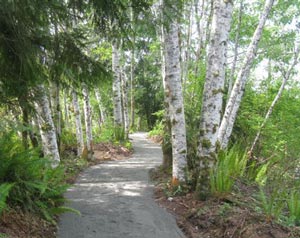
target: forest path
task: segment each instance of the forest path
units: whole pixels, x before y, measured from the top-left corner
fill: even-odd
[[[58,233],[58,238],[183,238],[185,237],[177,226],[174,218],[168,213],[157,205],[153,198],[153,186],[149,178],[149,169],[153,168],[161,164],[162,160],[162,153],[160,147],[146,139],[146,133],[135,133],[130,136],[133,144],[134,152],[130,159],[119,161],[111,161],[93,166],[84,171],[79,177],[74,185],[70,188],[66,194],[67,199],[71,202],[69,206],[78,210],[81,212],[81,216],[71,213],[65,213],[60,217]]]

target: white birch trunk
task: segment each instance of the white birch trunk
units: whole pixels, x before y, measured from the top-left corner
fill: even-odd
[[[50,83],[51,109],[53,117],[53,121],[56,129],[57,139],[58,146],[60,146],[60,140],[62,131],[61,114],[60,95],[60,87],[58,82],[52,82]]]
[[[135,45],[136,39],[135,30],[134,13],[132,7],[131,9],[131,21],[133,24],[134,31],[133,40],[133,45],[130,54],[131,54],[130,65],[130,128],[133,129],[134,129],[135,125],[135,109],[134,86],[134,77],[135,59]]]
[[[92,114],[90,102],[89,91],[86,85],[84,84],[82,84],[82,88],[84,103],[84,113],[85,121],[86,139],[86,144],[88,152],[92,152],[93,150],[93,146],[92,127]]]
[[[162,145],[163,159],[163,168],[167,169],[172,168],[172,149],[171,142],[169,139],[169,135],[171,138],[171,127],[169,109],[169,101],[168,92],[166,86],[166,76],[165,78],[166,73],[165,58],[164,48],[165,44],[164,39],[164,26],[162,23],[159,28],[157,30],[157,34],[159,35],[160,39],[160,44],[161,66],[161,71],[163,84],[164,94],[164,125],[163,130],[164,130],[163,134],[164,134]],[[162,20],[163,18],[163,0],[159,0],[159,6],[157,11],[157,15],[158,19]]]
[[[100,122],[101,124],[105,122],[106,118],[106,114],[104,109],[103,107],[102,100],[100,92],[98,88],[95,88],[94,92],[95,90],[95,93],[96,99],[98,103],[100,116]]]
[[[227,44],[230,30],[233,6],[230,0],[226,3],[222,0],[218,0],[214,2],[213,16],[211,28],[211,34],[210,44],[208,50],[208,57],[206,77],[203,94],[200,127],[200,134],[198,150],[198,156],[200,159],[200,169],[198,185],[199,196],[208,196],[210,189],[210,178],[209,180],[210,173],[210,169],[214,167],[216,158],[217,134],[221,118],[225,77]]]
[[[122,97],[122,105],[123,111],[124,125],[125,139],[128,139],[129,133],[130,124],[129,119],[128,99],[128,79],[125,73],[123,71],[121,75],[121,79]]]
[[[164,32],[165,60],[166,71],[165,74],[165,91],[166,95],[169,99],[169,110],[171,122],[171,129],[172,151],[173,159],[172,177],[172,182],[175,186],[180,182],[185,182],[185,169],[187,164],[186,155],[187,151],[186,138],[186,131],[184,113],[183,100],[181,80],[180,57],[178,32],[178,24],[175,19],[172,19],[167,31]]]
[[[253,155],[253,151],[260,137],[262,129],[264,128],[267,122],[267,121],[271,115],[274,107],[280,98],[285,88],[286,84],[289,79],[294,68],[298,62],[299,53],[300,49],[300,46],[298,45],[295,52],[292,64],[291,64],[286,73],[284,73],[282,83],[279,89],[277,94],[273,100],[261,125],[258,131],[250,149],[248,154],[252,156]]]
[[[264,9],[260,17],[258,25],[255,31],[250,44],[247,50],[246,55],[241,68],[239,72],[231,93],[230,97],[226,106],[225,112],[221,123],[218,135],[218,140],[220,144],[222,149],[224,149],[227,147],[232,131],[233,127],[242,98],[247,80],[249,75],[252,64],[255,57],[264,26],[269,14],[275,0],[266,0],[265,4]]]
[[[188,78],[189,70],[190,59],[191,47],[191,40],[192,28],[193,20],[192,22],[193,16],[193,7],[192,3],[187,3],[185,4],[184,15],[184,21],[188,23],[183,27],[186,28],[182,30],[180,35],[184,35],[184,37],[181,37],[181,60],[182,58],[181,66],[183,86],[183,87],[185,91],[185,86],[187,82]]]
[[[66,128],[71,128],[69,117],[69,113],[70,115],[69,111],[67,99],[68,94],[68,90],[66,89],[65,88],[63,96],[64,98],[63,97],[64,107],[64,124]]]
[[[197,0],[195,1],[195,5],[196,23],[199,45],[195,57],[195,66],[194,71],[195,75],[198,75],[199,60],[203,58],[203,53],[207,51],[206,50],[208,43],[210,35],[212,18],[213,12],[213,1],[211,0],[201,0],[201,3]]]
[[[72,91],[73,103],[75,118],[76,133],[77,145],[77,155],[80,156],[81,156],[84,148],[84,143],[83,132],[82,128],[81,117],[80,108],[76,91],[74,90]]]
[[[113,109],[114,121],[115,127],[121,127],[123,126],[122,113],[121,84],[120,71],[120,64],[119,59],[120,55],[117,43],[113,41],[112,48],[112,61],[113,81]]]
[[[236,32],[234,46],[233,59],[231,68],[228,83],[228,91],[227,93],[229,98],[232,88],[234,80],[236,68],[237,59],[238,55],[239,42],[240,34],[240,29],[242,21],[243,7],[243,1],[241,0],[240,2],[238,19],[238,23],[236,27]]]
[[[46,94],[45,89],[43,85],[40,85],[36,87],[39,93],[39,94],[36,101],[35,102],[35,108],[37,112],[37,116],[40,133],[42,141],[42,146],[45,157],[46,156],[50,158],[52,163],[52,167],[54,168],[58,166],[60,162],[60,156],[57,143],[56,130],[53,122],[51,110],[49,100]]]

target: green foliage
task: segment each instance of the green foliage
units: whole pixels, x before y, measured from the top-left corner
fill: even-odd
[[[266,220],[269,221],[273,220],[277,221],[282,213],[283,210],[285,205],[286,197],[286,193],[280,189],[274,189],[274,190],[270,192],[266,192],[264,187],[260,187],[258,198],[259,203],[258,204],[259,207],[266,217]]]
[[[158,66],[161,63],[159,62],[160,56],[160,52],[158,48],[152,47],[157,42],[141,42],[140,49],[140,54],[144,58],[139,58],[134,72],[136,79],[135,80],[136,85],[134,93],[135,100],[136,106],[136,111],[138,115],[146,120],[148,129],[152,129],[154,126],[158,118],[155,113],[163,109],[163,89],[161,77],[161,73]]]
[[[288,215],[288,223],[292,225],[296,225],[299,226],[300,224],[300,192],[295,190],[293,190],[289,195],[287,199]]]
[[[24,210],[37,213],[50,221],[54,222],[53,218],[55,214],[55,210],[51,210],[55,207],[59,207],[64,201],[63,194],[69,186],[64,183],[64,170],[62,166],[52,170],[50,161],[44,158],[40,158],[38,152],[34,150],[24,150],[21,143],[15,136],[13,132],[6,133],[1,133],[0,144],[0,184],[14,184],[9,189],[6,202],[8,206],[19,207]]]
[[[75,133],[69,130],[67,130],[64,128],[62,133],[61,134],[61,144],[68,146],[73,146],[77,144],[76,135]]]
[[[163,136],[163,131],[164,131],[163,127],[164,127],[163,123],[163,119],[165,111],[166,110],[160,110],[152,114],[154,115],[158,118],[157,119],[156,123],[154,127],[150,132],[149,130],[149,136]]]
[[[260,139],[255,149],[254,153],[256,157],[263,158],[275,157],[280,158],[285,158],[290,161],[298,157],[300,150],[298,144],[300,137],[299,125],[300,123],[300,115],[299,90],[298,83],[292,83],[283,93],[281,98],[278,102],[273,110],[272,114],[262,131]],[[251,85],[247,88],[241,107],[233,133],[232,141],[242,143],[245,145],[249,145],[253,140],[273,99],[277,93],[278,89],[280,85],[280,81],[276,80],[266,81],[260,85],[259,89],[254,90]]]
[[[239,146],[233,146],[230,150],[226,151],[220,151],[217,158],[217,165],[211,170],[210,179],[211,193],[217,196],[221,196],[224,195],[232,190],[233,185],[236,179],[240,177],[244,174],[246,168],[247,158],[246,153],[242,152]]]
[[[115,141],[120,142],[124,141],[125,139],[125,134],[124,127],[120,126],[115,126],[113,131],[114,131],[113,137]]]
[[[0,185],[0,214],[1,216],[2,212],[7,206],[6,200],[8,196],[10,191],[14,184],[12,183],[5,183]]]

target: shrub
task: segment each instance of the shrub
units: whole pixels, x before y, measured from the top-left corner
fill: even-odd
[[[53,218],[57,211],[57,207],[63,204],[64,201],[63,194],[69,186],[64,183],[64,170],[62,166],[55,169],[51,169],[51,164],[49,160],[45,158],[40,158],[37,150],[25,150],[22,146],[21,142],[15,136],[13,131],[8,133],[2,133],[0,140],[0,177],[1,191],[7,198],[6,200],[1,196],[2,207],[8,206],[15,207],[20,207],[22,210],[37,213],[41,215],[46,219],[54,222]],[[59,212],[66,209],[62,207],[62,208]]]

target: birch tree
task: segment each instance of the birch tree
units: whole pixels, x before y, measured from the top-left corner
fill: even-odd
[[[220,144],[223,149],[227,147],[232,131],[233,127],[237,114],[238,110],[240,106],[246,84],[250,71],[253,62],[258,48],[258,44],[261,38],[262,33],[264,26],[269,14],[275,0],[266,0],[265,5],[260,17],[258,25],[255,31],[250,44],[248,47],[243,63],[239,72],[228,101],[222,120],[219,130],[218,135],[218,140]]]
[[[64,123],[65,127],[70,128],[71,128],[70,122],[69,117],[70,119],[70,114],[67,100],[68,92],[67,88],[66,90],[65,88],[63,95],[64,111]]]
[[[86,139],[86,144],[88,152],[92,152],[93,150],[93,146],[92,127],[92,113],[91,109],[90,100],[89,91],[86,84],[83,83],[82,85],[82,89],[84,102],[84,115],[85,121]]]
[[[116,140],[123,140],[124,138],[124,123],[123,119],[122,100],[121,78],[120,59],[120,52],[119,45],[115,39],[112,44],[112,60],[113,82],[113,105],[114,127],[114,136]]]
[[[94,89],[97,102],[99,107],[100,119],[100,123],[104,123],[106,119],[106,115],[105,111],[103,107],[102,98],[100,92],[98,88],[96,88]]]
[[[134,88],[135,82],[134,77],[135,59],[135,47],[136,35],[135,30],[136,32],[135,22],[135,18],[133,9],[131,8],[130,16],[132,24],[133,30],[132,42],[132,46],[130,50],[130,127],[132,130],[135,126],[135,103],[134,92],[135,92]]]
[[[36,87],[38,92],[37,98],[34,105],[37,112],[37,116],[40,133],[42,141],[42,146],[45,157],[46,156],[50,158],[52,167],[54,168],[58,166],[60,162],[60,156],[58,148],[56,133],[55,127],[53,122],[51,110],[49,100],[45,91],[44,85],[40,85]]]
[[[60,146],[60,141],[62,130],[62,126],[61,119],[62,121],[61,114],[60,93],[60,86],[58,81],[52,81],[54,82],[50,82],[50,89],[51,109],[53,116],[53,121],[56,129],[57,141],[59,148]]]
[[[198,156],[200,159],[200,170],[198,184],[198,190],[201,196],[206,196],[209,192],[210,188],[209,183],[209,177],[210,169],[214,167],[216,158],[217,134],[221,118],[225,76],[226,54],[232,16],[233,6],[231,1],[216,0],[214,3],[213,15],[211,29],[211,35],[210,44],[208,50],[206,78],[204,87],[202,103],[200,129],[200,134],[198,152]]]
[[[121,72],[121,83],[122,101],[122,108],[124,125],[124,129],[125,137],[124,139],[128,139],[130,126],[129,117],[128,99],[128,79],[125,73],[123,72]]]
[[[116,41],[115,40],[112,44],[112,61],[113,81],[113,107],[114,123],[116,128],[122,128],[123,123],[122,116],[121,88],[120,67],[120,56],[119,47]]]
[[[243,11],[243,0],[240,0],[239,10],[238,17],[238,22],[236,26],[236,33],[234,42],[233,57],[232,63],[229,76],[228,83],[228,88],[227,93],[229,98],[231,92],[234,80],[236,68],[237,61],[238,55],[239,42],[242,19]]]
[[[164,28],[164,38],[163,42],[164,44],[165,66],[165,96],[168,97],[170,121],[171,121],[171,130],[172,152],[173,161],[172,164],[172,185],[178,185],[178,183],[185,181],[185,175],[184,171],[186,167],[187,163],[186,158],[187,149],[186,138],[186,131],[184,113],[181,79],[180,56],[179,43],[179,39],[178,35],[179,31],[179,27],[178,22],[176,17],[172,17],[167,19],[168,23],[168,27]],[[164,6],[166,11],[170,12],[177,8],[173,4],[173,9],[168,5],[164,2]]]
[[[73,103],[75,118],[76,135],[77,143],[77,155],[80,156],[81,156],[84,148],[84,143],[82,126],[81,119],[80,107],[79,105],[78,98],[77,94],[75,90],[72,91]]]
[[[169,109],[169,97],[167,96],[166,79],[165,75],[166,75],[165,57],[164,48],[165,44],[164,39],[164,24],[160,24],[156,29],[157,35],[159,36],[160,44],[160,51],[161,73],[163,85],[164,95],[164,108],[163,131],[163,139],[162,143],[163,161],[162,165],[164,169],[171,168],[172,166],[172,148],[170,139],[171,131],[171,127]],[[159,0],[159,1],[155,7],[154,11],[156,19],[160,21],[164,20],[163,19],[164,14],[163,9],[163,0]]]

